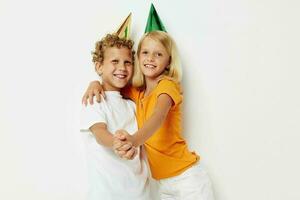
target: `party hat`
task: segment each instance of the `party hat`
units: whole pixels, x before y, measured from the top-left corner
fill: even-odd
[[[153,31],[158,30],[166,32],[166,30],[158,15],[156,10],[153,4],[151,4],[151,5],[148,18],[147,20],[147,24],[145,29],[145,33]]]
[[[125,20],[120,26],[116,32],[117,35],[121,38],[130,39],[130,35],[131,21],[131,13],[130,13]]]

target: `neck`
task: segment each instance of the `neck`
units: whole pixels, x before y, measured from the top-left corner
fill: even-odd
[[[120,93],[120,89],[118,88],[113,88],[106,85],[108,84],[106,84],[103,82],[102,88],[103,86],[103,91],[119,91]]]
[[[146,85],[145,89],[145,93],[148,94],[156,87],[159,81],[163,76],[164,75],[161,75],[155,78],[149,78],[145,77],[145,85]]]

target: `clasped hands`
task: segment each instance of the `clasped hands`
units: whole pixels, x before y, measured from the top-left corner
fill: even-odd
[[[123,130],[119,130],[117,131],[116,131],[114,136],[113,137],[113,149],[116,154],[120,157],[124,159],[131,160],[135,157],[138,152],[137,146],[136,148],[133,144],[133,136],[129,134],[128,133],[127,131]]]

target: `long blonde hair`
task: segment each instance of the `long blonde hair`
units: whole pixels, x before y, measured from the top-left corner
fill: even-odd
[[[180,82],[182,77],[182,73],[180,61],[176,45],[174,41],[168,33],[161,31],[153,31],[143,35],[138,45],[137,54],[137,58],[135,64],[136,65],[132,81],[132,85],[135,87],[144,87],[145,85],[145,79],[143,73],[142,73],[140,68],[139,57],[141,49],[142,44],[145,38],[149,37],[150,38],[156,41],[161,43],[163,45],[170,56],[170,63],[168,69],[167,69],[162,73],[166,76],[172,79],[177,82]]]

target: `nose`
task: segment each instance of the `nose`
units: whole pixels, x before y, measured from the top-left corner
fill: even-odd
[[[118,65],[118,69],[120,70],[124,70],[122,71],[126,70],[125,63],[119,63]]]
[[[147,60],[152,62],[153,60],[154,62],[154,55],[152,54],[148,54],[147,59]]]

